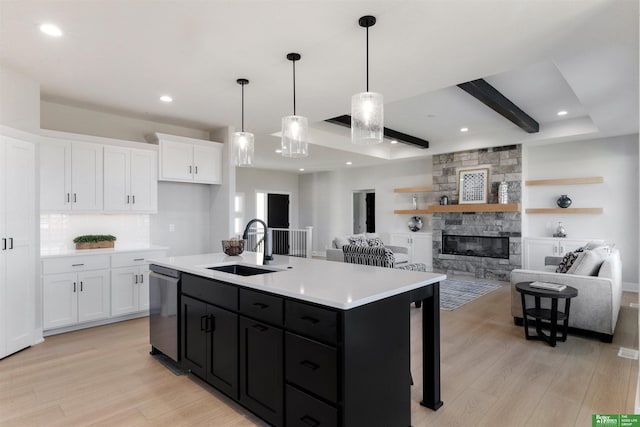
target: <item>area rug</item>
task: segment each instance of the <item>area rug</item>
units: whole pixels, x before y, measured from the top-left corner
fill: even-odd
[[[481,296],[500,288],[502,286],[495,284],[481,283],[447,279],[440,282],[440,310],[454,310],[472,301]]]

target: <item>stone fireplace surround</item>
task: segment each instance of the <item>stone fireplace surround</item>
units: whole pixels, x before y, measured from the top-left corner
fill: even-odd
[[[465,275],[481,278],[505,281],[509,280],[511,270],[522,267],[521,239],[522,227],[521,212],[474,212],[469,213],[434,213],[432,220],[433,242],[433,271],[449,274]],[[520,203],[522,187],[522,153],[520,145],[506,146],[437,155],[433,157],[433,193],[437,202],[442,195],[447,195],[451,203],[458,203],[457,180],[459,170],[477,167],[490,167],[488,203],[497,203],[497,189],[500,182],[507,181],[509,188],[509,203]],[[509,259],[447,254],[442,253],[442,234],[452,234],[466,236],[507,237],[509,241]]]

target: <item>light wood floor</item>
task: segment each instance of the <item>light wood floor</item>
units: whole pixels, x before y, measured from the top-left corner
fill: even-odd
[[[504,287],[454,311],[441,311],[442,373],[442,393],[444,406],[435,412],[420,406],[421,386],[420,311],[412,308],[412,373],[416,384],[412,390],[412,426],[538,426],[542,425],[589,426],[592,413],[632,413],[639,362],[617,356],[619,346],[638,349],[638,309],[629,307],[629,302],[637,302],[637,294],[625,294],[614,342],[606,345],[595,339],[572,336],[554,349],[539,341],[525,341],[522,328],[514,326],[510,314],[509,288]],[[78,426],[82,425],[127,426],[261,426],[266,425],[225,397],[190,376],[176,376],[149,355],[147,318],[142,318],[116,324],[49,337],[42,343],[0,361],[0,426]]]

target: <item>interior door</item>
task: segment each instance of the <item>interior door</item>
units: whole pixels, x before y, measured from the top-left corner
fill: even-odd
[[[267,196],[267,223],[269,228],[274,228],[285,229],[285,230],[277,230],[272,232],[272,250],[273,254],[280,254],[289,255],[289,233],[286,229],[289,229],[289,195],[285,194],[273,194],[269,193]]]
[[[368,192],[370,193],[366,193],[365,199],[366,207],[366,233],[375,233],[375,193]]]

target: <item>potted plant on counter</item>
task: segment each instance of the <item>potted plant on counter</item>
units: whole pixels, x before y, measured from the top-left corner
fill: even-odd
[[[109,248],[113,248],[116,237],[112,235],[84,235],[76,237],[72,240],[76,245],[76,249],[86,249]]]

